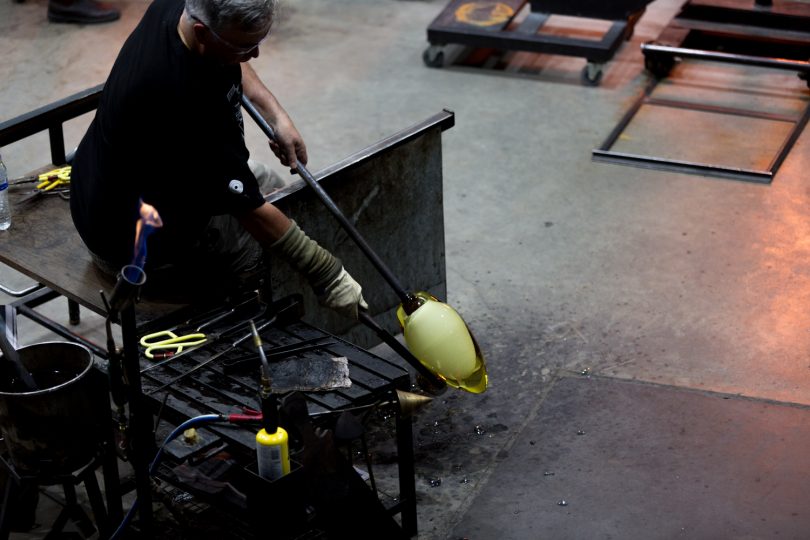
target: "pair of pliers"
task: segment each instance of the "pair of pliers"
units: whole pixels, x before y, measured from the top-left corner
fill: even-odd
[[[41,196],[48,195],[57,195],[65,200],[69,200],[69,189],[72,167],[66,166],[35,176],[27,177],[20,179],[14,181],[15,185],[31,182],[38,182],[30,194],[17,202],[22,203],[38,200]]]
[[[181,353],[187,347],[191,347],[205,343],[208,340],[206,334],[200,333],[192,333],[183,335],[179,335],[169,330],[165,330],[143,336],[140,341],[141,346],[146,347],[145,356],[150,359],[155,359],[155,351],[164,350],[169,350],[166,352],[157,354],[172,356]]]

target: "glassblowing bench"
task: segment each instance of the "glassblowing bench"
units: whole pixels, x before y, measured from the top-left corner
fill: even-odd
[[[437,296],[445,296],[445,281],[441,167],[441,132],[454,124],[453,112],[443,111],[418,124],[398,132],[315,175],[349,215],[353,215],[369,241],[383,258],[394,263],[396,273],[409,282],[418,283]],[[217,361],[175,384],[164,401],[165,392],[152,392],[172,377],[204,360],[226,343],[215,343],[162,368],[141,372],[150,365],[138,344],[140,337],[192,316],[199,310],[210,310],[212,306],[184,306],[142,299],[120,313],[124,358],[137,358],[137,364],[125,359],[133,439],[145,441],[131,454],[139,499],[149,501],[151,491],[147,468],[155,449],[153,414],[175,424],[198,413],[232,414],[256,406],[257,376],[225,373]],[[18,313],[35,321],[67,340],[83,344],[105,361],[109,357],[107,348],[92,343],[57,322],[40,315],[34,308],[59,295],[106,318],[108,313],[99,291],[109,295],[116,283],[96,269],[73,226],[67,202],[58,197],[41,197],[32,204],[18,205],[26,193],[11,188],[12,228],[0,234],[0,261],[44,286],[4,308],[5,325],[14,335]],[[309,415],[327,418],[334,412],[396,401],[396,390],[409,390],[410,376],[404,368],[360,349],[376,343],[377,339],[362,327],[351,327],[317,307],[316,299],[289,269],[273,269],[273,298],[283,298],[294,292],[304,292],[303,304],[307,319],[278,328],[271,325],[262,332],[262,339],[273,346],[285,346],[298,340],[307,343],[320,336],[329,343],[302,353],[298,357],[347,357],[351,387],[305,394]],[[267,197],[345,262],[364,287],[364,295],[388,332],[399,331],[393,312],[399,302],[357,249],[335,232],[336,226],[300,181]],[[0,124],[0,148],[43,130],[50,131],[52,165],[66,163],[61,123],[95,109],[101,90],[100,86]],[[399,499],[389,512],[399,513],[403,533],[416,535],[416,504],[410,417],[396,414],[396,433],[399,467]],[[251,455],[254,430],[226,426],[210,428],[197,450],[189,443],[183,452],[169,452],[174,460],[199,460],[200,453],[208,455],[215,449],[227,449],[244,461]],[[113,525],[121,520],[122,510],[113,449],[108,447],[105,474],[108,511]],[[414,208],[402,204],[415,189],[420,193],[418,220]],[[152,520],[148,510],[140,516],[148,529]],[[418,251],[420,260],[404,255]],[[236,347],[232,354],[245,354]]]

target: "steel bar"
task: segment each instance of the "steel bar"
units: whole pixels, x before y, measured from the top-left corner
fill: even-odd
[[[776,25],[759,27],[749,24],[712,21],[705,21],[697,19],[679,17],[673,21],[680,27],[717,35],[721,34],[728,35],[739,35],[761,39],[772,40],[779,40],[795,42],[807,42],[810,36],[810,32],[776,27],[778,23]]]
[[[651,80],[644,89],[641,95],[626,113],[600,146],[598,151],[608,151],[618,139],[651,94],[659,82],[656,80]],[[595,155],[598,150],[594,150]]]
[[[61,123],[96,109],[104,84],[87,89],[45,106],[0,123],[0,148],[34,134],[38,133],[58,124],[61,130]],[[65,158],[64,153],[61,158]]]
[[[404,305],[410,304],[412,298],[388,267],[374,251],[351,222],[302,163],[296,159],[295,167],[298,173],[315,192],[323,203],[338,221],[344,229],[392,288]],[[275,141],[275,134],[273,129],[261,115],[247,97],[243,95],[242,100],[243,106],[269,139]]]
[[[800,119],[799,119],[790,134],[783,143],[770,166],[770,170],[774,172],[778,169],[786,158],[790,150],[798,139],[810,119],[810,107],[807,107]]]
[[[401,517],[402,529],[407,538],[411,538],[417,534],[416,489],[413,442],[412,419],[411,415],[404,415],[398,411],[396,415],[396,428],[397,436],[396,441],[398,458],[397,462],[400,487],[400,497],[399,505],[394,511],[401,511]]]
[[[71,331],[66,327],[47,317],[39,313],[27,305],[21,304],[17,306],[17,312],[48,330],[73,342],[78,343],[88,348],[97,356],[104,359],[108,359],[108,353],[106,349],[95,343]]]
[[[149,394],[156,393],[168,388],[177,382],[208,365],[225,355],[246,341],[252,336],[249,332],[235,341],[223,351],[217,353],[162,385],[156,389],[150,391]],[[257,330],[260,331],[276,321],[276,317],[271,318],[271,319],[259,326]]]
[[[643,103],[643,105],[673,108],[679,108],[693,111],[704,112],[759,119],[777,122],[795,123],[798,117],[781,114],[777,114],[760,111],[749,110],[733,107],[727,107],[711,104],[702,104],[685,101],[648,97]]]
[[[426,381],[425,390],[437,394],[446,389],[446,383],[432,372],[425,366],[403,345],[392,335],[376,323],[376,322],[366,311],[360,311],[359,316],[359,321],[376,333],[381,339],[401,357],[409,363]]]
[[[288,348],[283,350],[268,352],[266,355],[266,361],[276,361],[308,351],[320,349],[336,343],[335,341],[323,341],[318,343],[299,344],[294,348]],[[222,367],[224,373],[229,375],[237,372],[260,367],[261,359],[257,353],[248,357],[244,357],[226,361]]]
[[[40,283],[36,283],[25,289],[17,290],[13,290],[7,287],[0,283],[0,291],[8,295],[15,297],[21,297],[31,293],[43,287]]]
[[[721,52],[661,45],[653,43],[646,43],[641,46],[643,54],[659,54],[674,57],[689,58],[708,61],[716,61],[726,63],[739,64],[770,68],[810,73],[810,62],[777,58],[727,53]]]
[[[132,430],[132,438],[130,442],[132,454],[132,464],[136,480],[136,489],[139,505],[140,526],[145,537],[151,537],[154,525],[149,467],[151,457],[155,455],[155,444],[149,409],[143,394],[139,369],[139,354],[134,305],[130,304],[120,312],[124,355],[123,368],[128,381],[130,423]]]
[[[726,167],[676,160],[652,157],[606,150],[594,149],[592,153],[592,160],[597,161],[630,165],[657,170],[664,170],[692,174],[704,175],[750,181],[760,183],[771,183],[775,172]]]

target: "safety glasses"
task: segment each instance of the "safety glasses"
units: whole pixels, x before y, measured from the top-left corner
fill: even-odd
[[[250,55],[259,48],[259,47],[269,36],[269,32],[257,43],[248,47],[235,45],[218,35],[207,23],[196,16],[188,14],[190,18],[204,25],[206,28],[215,39],[229,50],[233,54],[242,56],[246,56]]]

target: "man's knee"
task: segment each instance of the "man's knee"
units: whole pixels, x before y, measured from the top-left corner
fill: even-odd
[[[248,164],[252,171],[258,182],[259,188],[262,194],[267,194],[278,189],[285,187],[293,181],[292,177],[288,180],[286,180],[264,163],[249,158]]]

